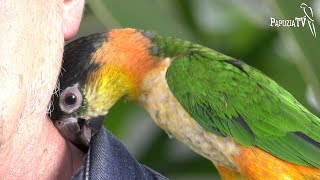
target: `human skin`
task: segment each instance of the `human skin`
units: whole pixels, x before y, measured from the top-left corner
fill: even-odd
[[[54,89],[61,65],[64,41],[73,37],[78,29],[83,10],[84,0],[35,0],[37,1],[23,0],[16,1],[8,0],[2,0],[0,3],[0,62],[0,175],[1,179],[69,179],[80,166],[83,159],[84,154],[61,136],[50,120],[46,115],[47,107]]]

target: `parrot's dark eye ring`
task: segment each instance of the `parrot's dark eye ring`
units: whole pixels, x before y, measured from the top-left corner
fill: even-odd
[[[82,102],[82,96],[78,88],[79,86],[80,85],[76,84],[74,86],[66,88],[60,95],[59,103],[61,110],[67,113],[71,113],[75,111],[81,106]]]

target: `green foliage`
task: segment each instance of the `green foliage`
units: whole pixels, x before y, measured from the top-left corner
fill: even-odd
[[[307,87],[311,87],[315,95],[310,97],[316,100],[320,91],[319,80],[320,34],[319,17],[314,17],[317,21],[316,28],[319,37],[313,39],[308,26],[301,28],[270,27],[270,17],[289,19],[303,15],[299,5],[304,2],[312,6],[315,14],[319,13],[319,8],[314,7],[316,0],[311,1],[289,0],[241,0],[237,1],[209,0],[196,1],[188,0],[143,0],[129,1],[107,0],[89,0],[79,36],[95,32],[99,32],[118,27],[130,27],[153,30],[165,36],[177,37],[201,44],[233,57],[243,60],[265,73],[294,95],[300,102],[315,113],[319,114],[316,108],[312,108],[307,101],[306,94]],[[121,138],[139,161],[151,167],[173,179],[211,179],[217,176],[211,163],[190,151],[187,147],[171,139],[155,125],[147,114],[135,105],[121,102],[107,115],[106,126],[117,136]]]

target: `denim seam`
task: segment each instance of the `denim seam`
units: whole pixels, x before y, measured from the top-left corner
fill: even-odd
[[[84,178],[85,180],[89,180],[90,175],[89,171],[90,173],[90,167],[91,153],[91,148],[89,148],[87,155],[87,161],[85,167]]]

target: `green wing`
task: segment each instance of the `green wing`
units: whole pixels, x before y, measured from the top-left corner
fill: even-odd
[[[272,154],[277,157],[290,162],[302,165],[320,167],[320,120],[305,108],[289,93],[265,75],[241,61],[233,59],[205,47],[188,42],[170,38],[163,38],[159,36],[151,36],[148,34],[154,45],[151,50],[154,55],[162,57],[172,57],[174,60],[168,69],[167,74],[167,81],[170,89],[174,95],[185,109],[198,123],[208,131],[221,136],[231,136],[239,143],[246,146],[256,146]]]

